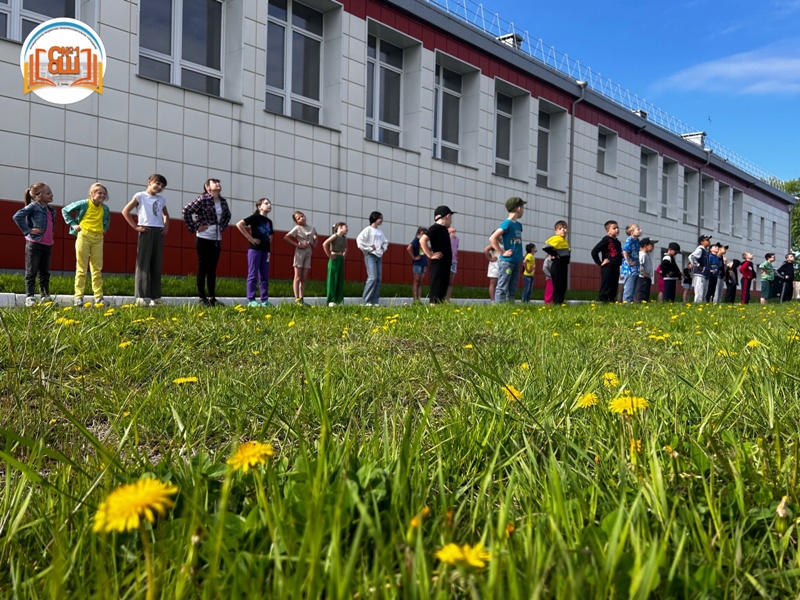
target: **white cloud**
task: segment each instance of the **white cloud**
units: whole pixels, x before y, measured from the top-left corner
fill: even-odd
[[[777,94],[800,94],[800,40],[792,40],[792,43],[783,43],[698,64],[671,75],[657,85],[657,89],[710,92],[720,94],[743,94],[754,95]]]

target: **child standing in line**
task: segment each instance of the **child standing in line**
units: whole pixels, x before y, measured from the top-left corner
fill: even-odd
[[[333,234],[323,242],[323,249],[325,253],[329,258],[327,284],[327,301],[329,307],[333,307],[338,304],[342,304],[344,299],[344,271],[345,257],[347,249],[347,243],[346,236],[348,232],[347,224],[343,222],[337,222],[333,227]]]
[[[274,229],[272,221],[267,216],[272,208],[271,201],[267,198],[261,198],[255,204],[255,213],[236,223],[236,227],[248,241],[250,245],[247,256],[248,260],[248,273],[246,283],[246,291],[249,307],[265,306],[269,304],[269,274],[271,241]],[[256,299],[256,283],[260,283],[260,301]]]
[[[692,273],[692,283],[694,291],[693,303],[704,303],[708,288],[709,256],[710,236],[701,234],[698,238],[698,246],[688,257],[691,265]]]
[[[164,240],[169,230],[169,216],[166,205],[166,199],[160,195],[167,185],[167,180],[163,175],[154,174],[149,177],[146,190],[135,194],[131,200],[122,210],[122,214],[128,224],[138,233],[137,254],[135,277],[135,305],[140,306],[156,306],[161,304],[161,276]],[[138,221],[134,221],[130,212],[136,208]]]
[[[487,277],[489,280],[488,290],[491,302],[495,302],[495,296],[500,264],[498,258],[499,256],[496,250],[489,243],[484,250],[484,256],[488,262]]]
[[[522,302],[526,303],[530,302],[531,295],[534,281],[536,264],[534,255],[536,251],[536,246],[532,243],[526,244],[526,254],[523,260],[523,285]]]
[[[542,249],[549,254],[553,259],[551,266],[551,275],[553,292],[552,299],[553,304],[563,304],[565,300],[565,295],[568,284],[568,271],[571,254],[569,244],[566,238],[568,231],[568,224],[564,220],[560,220],[555,223],[554,228],[555,234],[546,241],[546,246]]]
[[[682,298],[684,303],[689,302],[691,290],[692,290],[692,273],[691,269],[688,265],[681,270],[681,283],[683,291],[683,296]]]
[[[767,304],[772,295],[772,288],[775,275],[775,271],[772,264],[775,260],[775,253],[767,253],[765,256],[765,261],[758,266],[761,273],[761,304]]]
[[[553,292],[552,269],[553,259],[551,255],[547,255],[543,261],[542,270],[545,277],[544,300],[544,304],[553,304]]]
[[[785,255],[785,261],[781,267],[776,270],[776,283],[780,283],[780,292],[776,295],[780,298],[780,302],[789,302],[792,298],[793,292],[794,270],[794,254],[790,252]]]
[[[725,294],[722,302],[731,304],[735,302],[736,290],[738,285],[740,261],[737,259],[733,259],[727,262],[725,270]]]
[[[378,306],[380,302],[380,289],[382,278],[382,257],[388,249],[388,239],[380,228],[383,223],[383,215],[378,211],[372,211],[368,217],[369,225],[358,234],[356,240],[357,245],[364,255],[367,278],[362,295],[362,301],[365,306]]]
[[[624,278],[622,302],[626,303],[631,303],[635,301],[636,295],[636,288],[638,284],[640,243],[639,238],[642,232],[638,224],[629,224],[625,230],[628,237],[622,248],[623,260],[621,267],[621,274]]]
[[[413,279],[412,286],[412,295],[413,301],[418,302],[420,301],[423,282],[427,267],[427,258],[420,246],[420,239],[426,232],[426,227],[419,226],[415,236],[405,249],[407,251],[412,260],[412,275]]]
[[[74,202],[63,208],[62,213],[64,220],[70,227],[70,234],[76,235],[76,267],[73,305],[82,307],[86,278],[87,267],[91,266],[91,275],[95,306],[100,307],[104,306],[102,273],[103,261],[103,238],[110,225],[110,211],[105,203],[108,198],[107,188],[98,182],[89,187],[89,198]]]
[[[660,264],[661,278],[663,285],[663,292],[662,301],[667,302],[675,302],[677,282],[682,279],[682,273],[676,262],[674,257],[681,251],[680,245],[676,242],[669,242],[667,253],[664,255]]]
[[[514,302],[519,278],[520,264],[523,258],[522,249],[522,226],[518,221],[523,214],[526,201],[518,197],[511,197],[506,201],[505,206],[508,216],[490,236],[489,241],[497,254],[500,264],[498,280],[496,290],[496,303]]]
[[[454,227],[450,227],[448,231],[450,238],[452,257],[452,264],[451,262],[449,281],[446,296],[447,301],[451,300],[452,291],[457,272],[458,256],[459,239],[456,235],[456,230]]]
[[[51,189],[47,184],[39,182],[32,185],[25,191],[25,206],[14,214],[12,218],[24,235],[26,240],[25,253],[25,278],[26,294],[25,307],[31,307],[36,305],[34,290],[34,282],[38,279],[42,303],[50,300],[49,288],[52,247],[54,240],[54,229],[56,221],[56,210],[50,206],[53,200],[53,194]]]
[[[295,211],[291,216],[296,225],[284,236],[284,240],[295,246],[293,265],[294,271],[293,290],[296,303],[304,304],[304,293],[306,281],[311,265],[312,248],[317,245],[317,233],[315,229],[307,224],[306,216],[300,211]]]
[[[741,287],[742,291],[741,296],[741,304],[749,304],[750,300],[750,294],[753,280],[755,279],[756,275],[753,263],[753,254],[749,252],[743,252],[742,257],[743,261],[739,268],[739,272],[741,276]]]
[[[431,304],[440,304],[446,300],[448,286],[450,280],[452,257],[452,246],[449,232],[454,212],[447,205],[439,205],[434,212],[434,222],[420,239],[420,246],[427,256],[430,266],[430,283],[429,298]]]
[[[604,303],[616,301],[619,276],[623,257],[621,244],[618,239],[619,231],[619,224],[613,220],[609,220],[604,225],[606,234],[590,252],[593,261],[600,267],[600,288],[598,294],[598,301]]]
[[[651,254],[658,240],[652,240],[646,237],[640,241],[639,264],[639,281],[637,285],[637,302],[649,302],[652,284],[653,270],[653,264]]]

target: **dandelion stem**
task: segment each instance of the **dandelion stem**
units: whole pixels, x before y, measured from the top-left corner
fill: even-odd
[[[153,600],[156,596],[156,584],[154,574],[152,554],[152,549],[149,538],[144,524],[144,520],[140,520],[139,527],[140,537],[142,542],[145,559],[147,580],[147,589],[146,596],[147,600]]]

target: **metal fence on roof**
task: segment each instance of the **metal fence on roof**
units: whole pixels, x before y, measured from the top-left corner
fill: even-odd
[[[675,135],[680,136],[698,131],[679,119],[669,114],[627,89],[594,71],[589,67],[548,45],[540,39],[532,37],[527,30],[520,29],[512,22],[506,21],[497,14],[487,11],[482,4],[467,0],[425,0],[458,19],[495,38],[505,38],[508,45],[512,45],[542,64],[574,79],[586,81],[592,90],[619,105],[632,111],[643,111],[647,116],[647,120]],[[705,138],[705,146],[717,156],[757,178],[784,191],[784,183],[769,172],[710,138]]]

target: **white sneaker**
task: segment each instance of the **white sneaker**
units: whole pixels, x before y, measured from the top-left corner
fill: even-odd
[[[163,304],[162,299],[159,298],[157,299],[150,300],[149,305],[151,307],[161,306]]]
[[[73,302],[73,306],[78,307],[82,307],[84,302],[84,301],[83,297],[74,297]]]
[[[335,307],[336,305],[336,303],[334,302],[329,302],[328,305],[330,307]]]
[[[32,307],[36,306],[36,301],[35,297],[31,296],[27,296],[25,300],[25,306],[28,307]]]
[[[150,299],[144,298],[136,298],[135,303],[133,303],[137,306],[149,306],[150,304]]]

